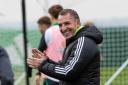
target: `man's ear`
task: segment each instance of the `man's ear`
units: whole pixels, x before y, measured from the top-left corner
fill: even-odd
[[[76,20],[76,23],[79,24],[80,24],[80,22],[77,18]]]

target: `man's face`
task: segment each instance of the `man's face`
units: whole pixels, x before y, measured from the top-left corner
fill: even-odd
[[[40,32],[43,33],[48,27],[44,24],[39,24],[38,27]]]
[[[62,33],[66,39],[67,39],[71,38],[74,34],[75,30],[77,29],[79,25],[76,19],[75,19],[69,14],[65,14],[67,15],[59,15],[58,20],[59,26]]]

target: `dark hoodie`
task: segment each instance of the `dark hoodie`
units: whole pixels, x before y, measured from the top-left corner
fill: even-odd
[[[89,27],[91,28],[82,28],[78,31],[76,35],[68,40],[66,48],[63,56],[63,60],[59,63],[52,63],[47,60],[40,65],[39,70],[44,73],[48,75],[56,78],[60,80],[60,85],[100,85],[100,53],[97,45],[101,43],[103,38],[101,32],[94,26]]]
[[[98,44],[100,44],[102,42],[103,38],[102,33],[96,28],[97,27],[93,25],[88,28],[86,27],[81,28],[76,34],[76,35],[71,38],[68,40],[67,39],[67,44],[80,37],[83,36],[90,38],[96,42]]]

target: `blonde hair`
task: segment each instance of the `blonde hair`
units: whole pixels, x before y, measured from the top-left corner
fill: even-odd
[[[94,25],[95,24],[91,21],[89,20],[83,25],[88,28]]]

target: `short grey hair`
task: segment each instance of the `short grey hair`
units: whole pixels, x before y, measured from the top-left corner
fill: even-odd
[[[61,16],[68,14],[70,14],[73,18],[78,20],[80,24],[80,19],[78,14],[75,10],[71,9],[63,9],[59,14],[59,15],[63,15]]]

